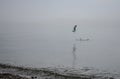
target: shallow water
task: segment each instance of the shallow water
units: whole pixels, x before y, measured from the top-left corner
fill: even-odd
[[[43,25],[45,26],[39,25],[12,25],[5,25],[0,27],[0,62],[3,63],[8,63],[20,65],[36,67],[43,67],[60,66],[79,67],[93,67],[101,69],[110,70],[115,70],[119,72],[120,70],[120,62],[119,64],[120,56],[120,48],[119,50],[120,44],[119,40],[120,38],[118,28],[116,28],[112,27],[108,29],[107,27],[96,27],[92,26],[90,27],[86,26],[82,27],[82,26],[78,28],[76,33],[72,33],[72,26],[55,26],[50,25],[52,26]],[[81,38],[85,39],[88,38],[91,40],[85,41],[77,41]]]

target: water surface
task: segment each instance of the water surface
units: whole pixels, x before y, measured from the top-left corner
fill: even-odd
[[[0,27],[0,62],[3,63],[8,63],[20,65],[36,67],[43,67],[60,66],[79,67],[93,67],[101,69],[111,70],[115,70],[120,71],[120,62],[119,64],[120,57],[120,53],[119,55],[120,49],[119,50],[120,45],[120,41],[119,43],[120,38],[119,34],[118,27],[106,27],[100,26],[102,27],[86,26],[78,26],[76,33],[72,33],[72,30],[73,26],[71,25],[43,25],[37,24],[39,25],[4,25]],[[85,41],[79,41],[80,37],[84,39],[88,38],[91,40]]]

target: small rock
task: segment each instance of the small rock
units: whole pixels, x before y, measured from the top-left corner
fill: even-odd
[[[33,79],[37,79],[36,75],[35,77],[33,76],[32,76],[31,78]]]
[[[112,77],[108,78],[111,79],[115,79]]]

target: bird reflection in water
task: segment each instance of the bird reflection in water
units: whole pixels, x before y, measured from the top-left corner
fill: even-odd
[[[77,60],[76,52],[76,48],[77,50],[76,45],[77,44],[73,44],[72,52],[73,56],[73,58],[72,67],[75,68],[76,64],[76,58]]]

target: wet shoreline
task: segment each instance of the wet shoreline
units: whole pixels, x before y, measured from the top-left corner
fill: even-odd
[[[67,79],[65,78],[70,79],[84,79],[84,78],[81,77],[85,77],[85,76],[80,75],[82,76],[71,75],[70,77],[70,75],[62,74],[52,71],[48,70],[50,69],[44,68],[37,69],[35,68],[29,68],[17,66],[12,65],[8,64],[0,64],[0,72],[3,72],[1,74],[4,78],[5,73],[6,74],[9,76],[7,77],[12,76],[15,78],[12,79],[18,79],[17,76],[20,75],[25,76],[20,79],[24,78],[22,79],[26,78],[24,79]],[[92,78],[87,77],[85,79],[90,79]],[[14,77],[15,75],[16,77]]]
[[[29,79],[31,78],[23,77],[21,76],[8,73],[0,73],[0,79]]]
[[[51,67],[45,68],[36,68],[24,67],[16,66],[8,64],[1,64],[0,62],[0,79],[2,78],[3,79],[10,79],[9,77],[12,77],[11,79],[119,79],[120,77],[120,75],[118,74],[113,74],[106,72],[97,72],[96,74],[96,71],[92,71],[95,69],[87,69],[87,68],[79,70],[80,69],[74,70],[76,69],[66,68],[49,68]],[[5,77],[6,74],[8,77],[8,78]]]

